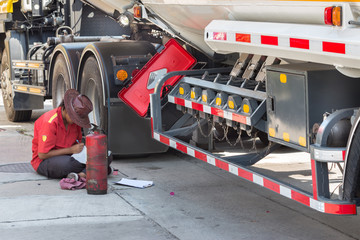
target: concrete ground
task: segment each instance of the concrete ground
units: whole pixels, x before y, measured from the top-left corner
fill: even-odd
[[[60,189],[58,180],[51,180],[38,175],[29,168],[33,121],[45,111],[35,111],[30,123],[11,123],[6,120],[1,98],[0,106],[0,239],[20,240],[27,239],[154,239],[308,239],[358,239],[360,235],[360,216],[336,216],[322,214],[253,184],[247,182],[227,172],[173,150],[163,154],[154,154],[147,157],[118,159],[113,162],[113,166],[119,169],[119,175],[109,177],[109,190],[107,195],[88,195],[86,190],[69,191]],[[309,175],[302,167],[308,164],[304,155],[283,149],[275,154],[271,154],[266,160],[255,165],[254,168],[260,168],[267,172],[272,168],[277,168],[282,178],[297,179],[306,182]],[[146,189],[138,189],[112,184],[124,177],[155,181],[155,185]],[[294,172],[288,172],[288,167],[293,168]],[[51,109],[49,102],[45,109]]]

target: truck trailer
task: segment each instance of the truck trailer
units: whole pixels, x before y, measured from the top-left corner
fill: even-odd
[[[109,149],[115,154],[124,156],[164,152],[170,147],[229,172],[318,211],[331,214],[355,214],[360,201],[360,99],[358,93],[360,86],[360,3],[356,1],[310,1],[182,0],[51,0],[15,1],[11,0],[0,3],[1,89],[7,116],[10,121],[26,121],[30,119],[32,109],[42,109],[44,100],[52,99],[54,107],[58,106],[66,90],[73,87],[88,96],[94,104],[94,110],[89,116],[92,123],[100,127],[107,135]],[[284,146],[309,153],[311,166],[311,191],[304,190],[256,171],[250,167],[280,146]],[[331,195],[328,164],[336,164],[341,169],[342,181],[337,198]],[[232,154],[221,154],[224,149]]]

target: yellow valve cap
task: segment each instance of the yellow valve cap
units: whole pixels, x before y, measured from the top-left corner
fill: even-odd
[[[228,106],[230,109],[234,109],[235,107],[235,105],[233,101],[228,101]]]
[[[248,113],[249,113],[250,109],[249,105],[245,104],[243,106],[243,112]]]
[[[221,98],[217,97],[219,98],[216,98],[216,105],[221,106],[222,101]]]
[[[179,89],[179,93],[180,95],[184,95],[185,91],[183,87],[180,87]]]
[[[207,102],[207,95],[205,94],[202,95],[202,100],[203,102]]]
[[[195,99],[195,95],[196,97],[195,91],[191,91],[191,99]]]
[[[127,79],[128,77],[128,73],[124,70],[119,70],[116,75],[116,76],[118,80],[123,81]]]

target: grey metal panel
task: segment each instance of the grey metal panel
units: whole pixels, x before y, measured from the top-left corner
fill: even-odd
[[[109,147],[115,155],[136,155],[163,152],[167,151],[168,147],[152,138],[151,121],[149,118],[143,118],[136,114],[137,113],[119,99],[111,99],[110,106],[110,115],[109,128],[113,134],[109,134],[109,140],[108,138]]]
[[[270,103],[268,102],[268,127],[275,129],[275,138],[285,140],[287,134],[289,137],[289,142],[298,145],[299,143],[299,137],[306,138],[307,134],[306,132],[307,126],[306,104],[305,95],[305,76],[296,74],[287,74],[287,81],[284,83],[280,81],[280,76],[281,72],[276,72],[272,71],[268,73],[268,79],[272,79],[268,83],[267,87],[268,95],[274,99],[274,107],[269,106]]]

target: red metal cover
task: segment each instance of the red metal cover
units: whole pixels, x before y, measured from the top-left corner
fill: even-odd
[[[197,60],[187,52],[175,39],[171,39],[165,44],[165,48],[159,53],[155,54],[137,74],[132,80],[132,84],[128,87],[123,89],[118,93],[118,97],[131,107],[141,116],[145,116],[147,112],[150,102],[150,96],[154,91],[155,84],[159,77],[169,72],[187,70],[191,68]],[[166,81],[164,85],[175,85],[177,81],[182,77],[180,76],[174,76]]]

